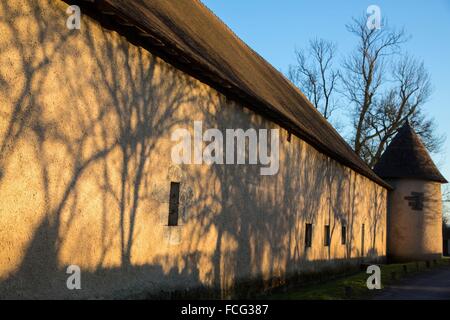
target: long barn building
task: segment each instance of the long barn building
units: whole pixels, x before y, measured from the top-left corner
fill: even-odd
[[[387,204],[390,185],[373,172],[299,91],[273,67],[245,44],[198,0],[105,0],[101,1],[7,0],[0,5],[0,298],[93,298],[126,297],[143,294],[154,297],[196,293],[225,298],[245,293],[251,288],[263,290],[312,273],[336,271],[369,262],[384,262],[387,254]],[[173,131],[186,128],[195,137],[195,122],[205,129],[279,130],[279,165],[274,175],[261,175],[262,164],[182,164],[173,162]],[[68,290],[68,266],[81,270],[81,290]],[[80,30],[68,28],[68,20],[76,11],[68,5],[78,5],[81,10]]]

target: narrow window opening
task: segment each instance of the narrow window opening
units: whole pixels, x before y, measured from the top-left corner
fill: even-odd
[[[344,224],[341,228],[341,244],[344,245],[347,243],[347,229],[345,225]]]
[[[307,247],[307,248],[312,246],[312,224],[306,224],[305,235],[305,247]]]
[[[325,225],[324,230],[324,245],[328,247],[329,246],[330,246],[331,239],[330,238],[330,227],[329,225]]]
[[[168,226],[177,226],[178,224],[179,208],[179,199],[180,187],[180,183],[176,182],[171,182],[170,188],[169,205],[169,209]]]

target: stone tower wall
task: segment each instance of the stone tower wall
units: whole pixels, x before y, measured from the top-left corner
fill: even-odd
[[[442,204],[441,187],[440,183],[420,180],[400,179],[388,181],[395,189],[389,193],[388,212],[388,256],[391,261],[402,261],[422,259],[431,259],[440,258],[442,254]]]

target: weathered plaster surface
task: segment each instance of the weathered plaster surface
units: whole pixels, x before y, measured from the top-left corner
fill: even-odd
[[[172,131],[179,127],[192,128],[193,120],[202,120],[207,128],[277,128],[277,126],[224,97],[211,88],[184,74],[142,49],[130,44],[116,33],[104,30],[95,22],[83,16],[81,31],[69,31],[66,27],[66,4],[55,0],[8,0],[0,3],[0,296],[34,298],[109,297],[144,291],[153,293],[204,286],[218,289],[226,297],[238,281],[252,279],[283,279],[291,274],[315,271],[368,257],[385,257],[386,239],[386,190],[364,177],[330,159],[296,137],[288,143],[286,131],[281,130],[280,171],[276,176],[260,176],[258,165],[200,165],[172,166],[170,156]],[[167,228],[169,181],[180,181],[182,186],[182,214],[179,227]],[[82,291],[66,290],[66,267],[72,264],[80,265],[82,272]],[[312,248],[304,249],[304,223],[314,223]],[[331,225],[331,247],[323,246],[323,230],[326,223]],[[347,245],[341,245],[340,229],[342,223],[346,223],[349,234]],[[365,224],[364,249],[362,253],[362,224]]]

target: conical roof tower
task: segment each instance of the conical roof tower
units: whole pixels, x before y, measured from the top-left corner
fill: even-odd
[[[386,150],[379,161],[374,168],[375,173],[383,179],[407,178],[428,180],[447,184],[447,180],[441,174],[431,158],[424,144],[407,121],[399,131]]]
[[[441,184],[447,182],[432,160],[425,146],[407,121],[392,141],[374,168],[375,172],[395,189],[389,191],[387,217],[387,253],[389,261],[407,261],[441,259],[443,249],[442,230],[442,203]]]

